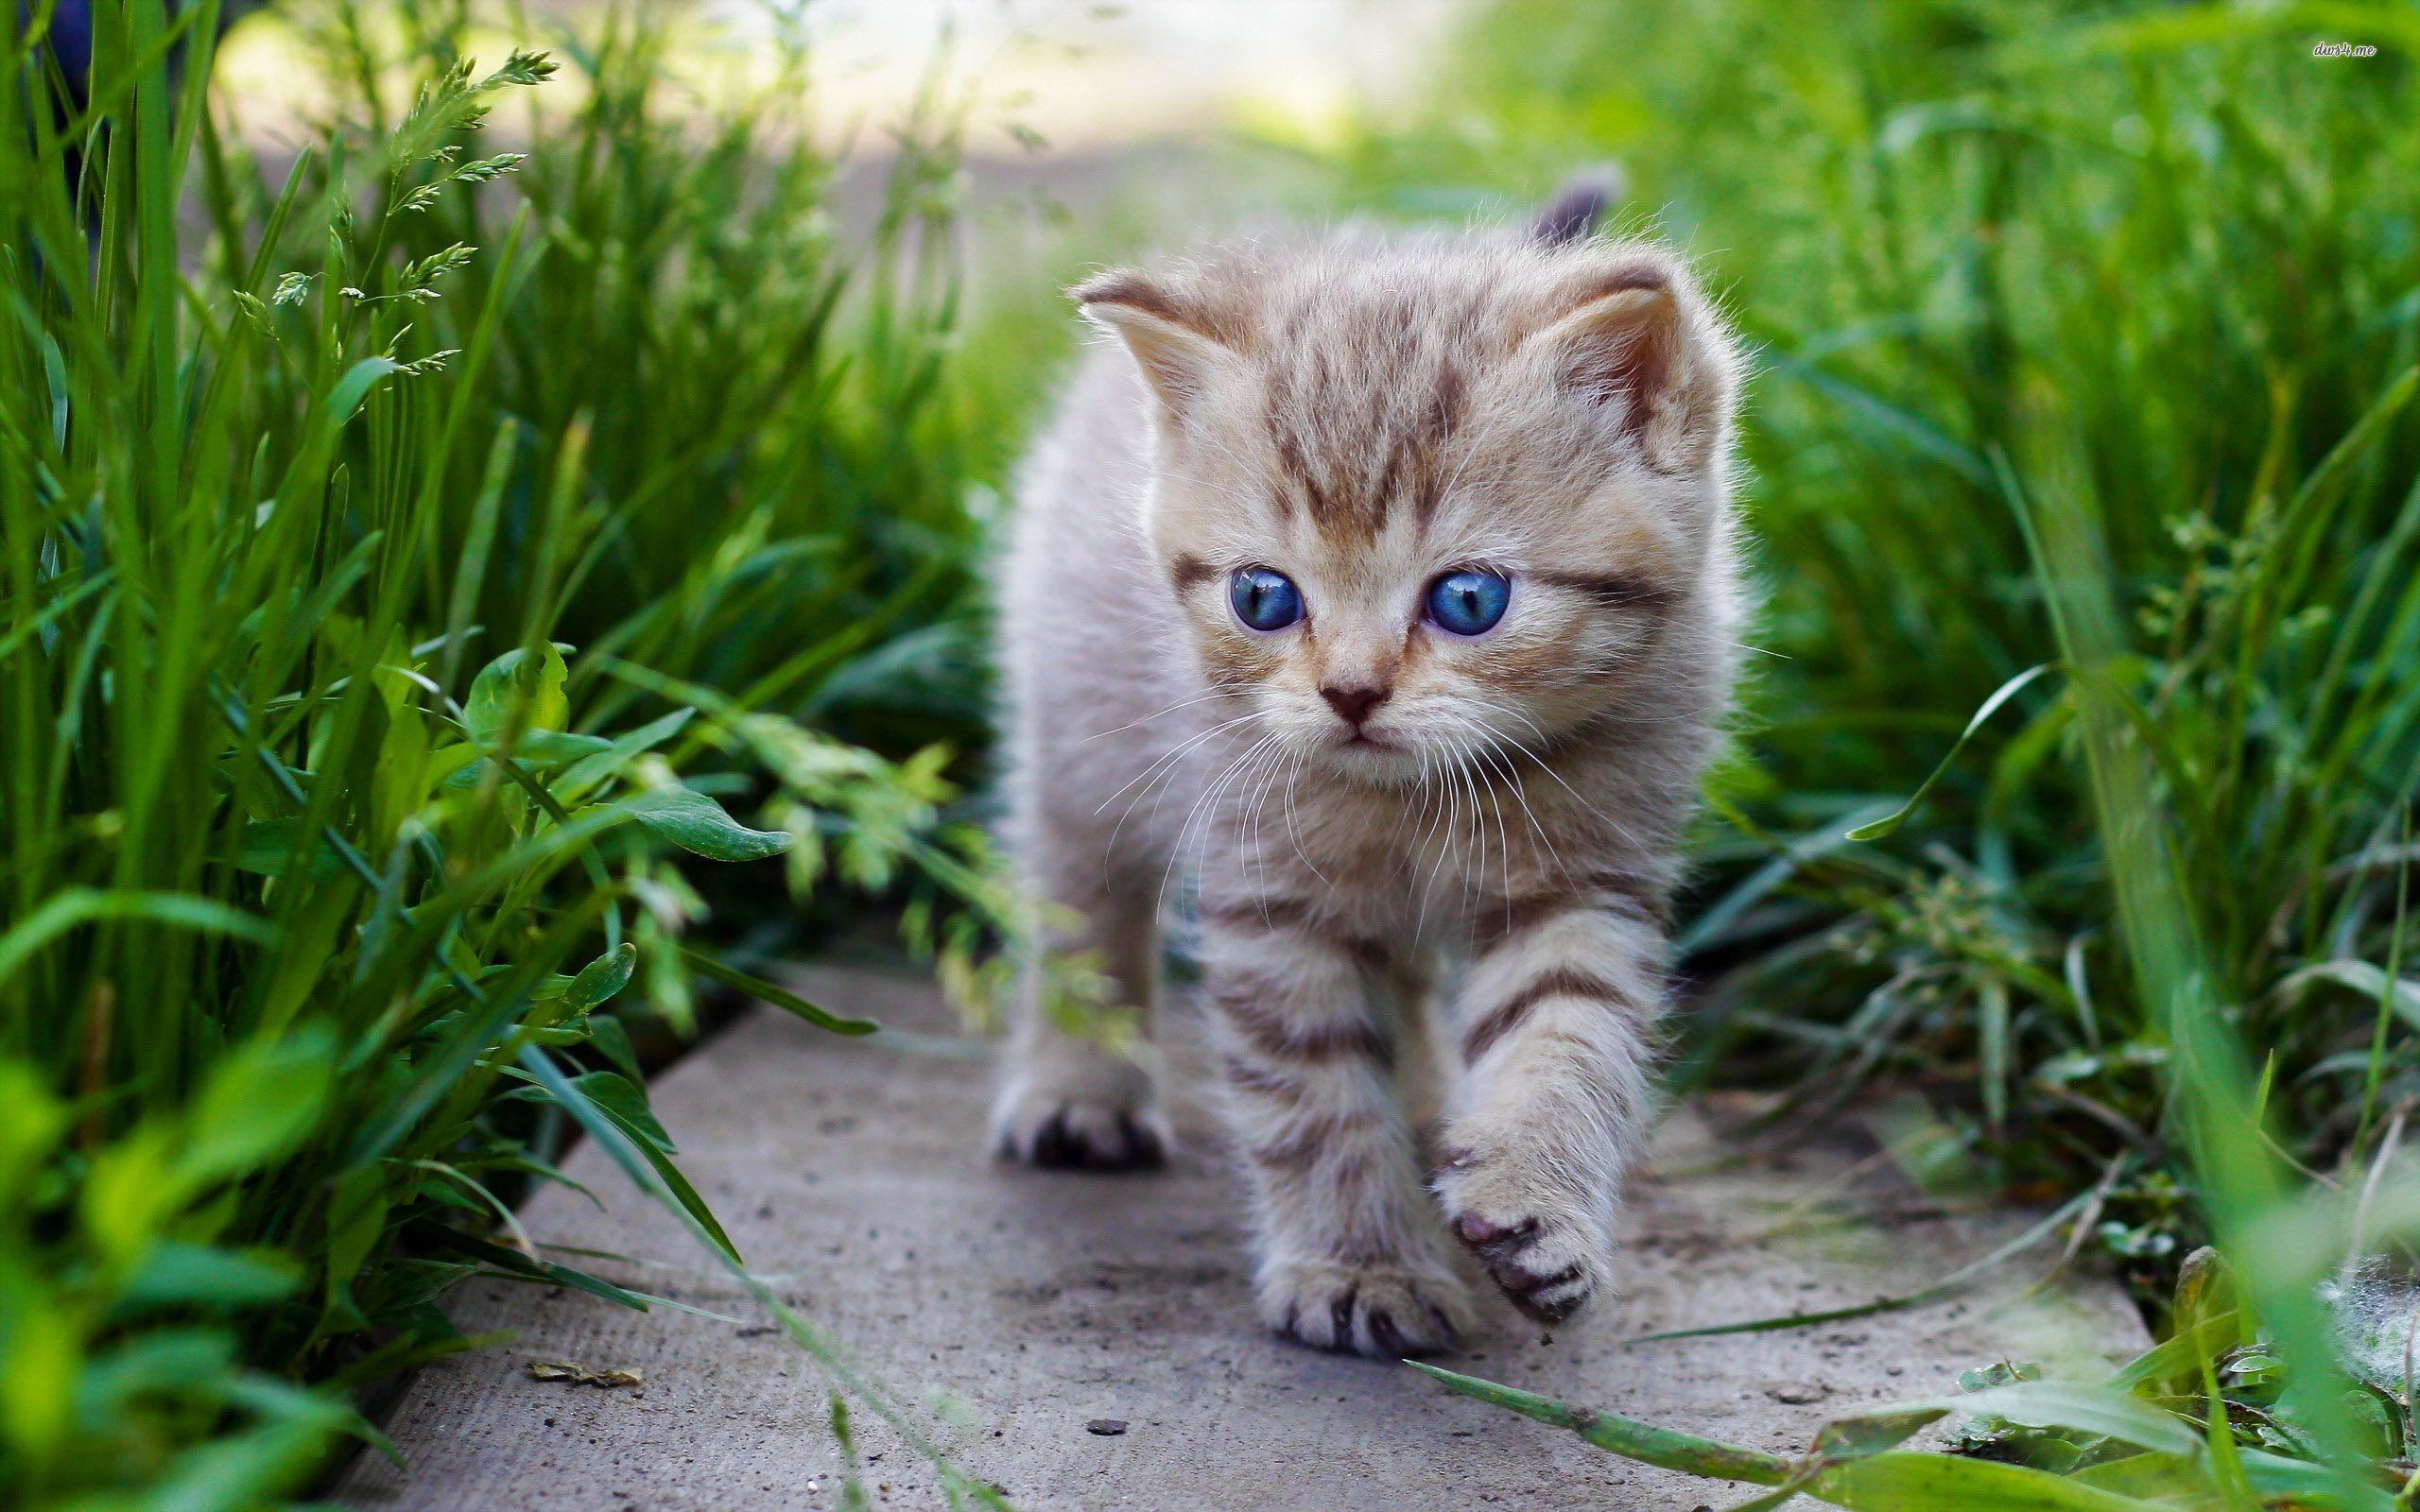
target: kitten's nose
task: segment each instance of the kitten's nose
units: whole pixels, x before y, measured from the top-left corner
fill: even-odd
[[[1391,687],[1379,685],[1354,685],[1331,683],[1322,685],[1320,691],[1322,697],[1344,720],[1357,727],[1363,723],[1371,712],[1387,698],[1392,691]]]

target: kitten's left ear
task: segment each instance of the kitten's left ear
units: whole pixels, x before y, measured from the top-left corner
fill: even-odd
[[[1594,264],[1565,293],[1572,302],[1564,314],[1523,342],[1547,354],[1558,384],[1568,392],[1616,418],[1622,434],[1637,441],[1651,467],[1668,473],[1704,466],[1720,447],[1735,402],[1738,358],[1726,331],[1676,261],[1661,253],[1634,248]]]
[[[1227,350],[1215,334],[1217,324],[1197,302],[1139,273],[1114,269],[1087,280],[1068,291],[1088,321],[1123,340],[1159,400],[1166,419],[1180,425],[1202,396],[1217,367],[1226,359]]]

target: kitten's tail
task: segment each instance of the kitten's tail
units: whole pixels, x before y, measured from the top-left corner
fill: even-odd
[[[1539,245],[1552,247],[1582,239],[1592,233],[1604,214],[1620,198],[1626,187],[1620,168],[1609,164],[1586,170],[1570,179],[1532,224],[1531,237]]]

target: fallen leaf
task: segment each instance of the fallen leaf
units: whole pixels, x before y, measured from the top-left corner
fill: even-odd
[[[616,1368],[598,1371],[576,1362],[539,1360],[527,1362],[527,1372],[534,1380],[593,1385],[602,1388],[632,1387],[642,1383],[642,1373],[636,1368]]]

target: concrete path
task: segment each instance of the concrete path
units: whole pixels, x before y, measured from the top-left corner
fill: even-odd
[[[1594,1507],[1674,1512],[1739,1501],[1747,1490],[1629,1466],[1566,1435],[1450,1395],[1409,1369],[1312,1353],[1265,1336],[1251,1319],[1244,1239],[1213,1140],[1198,1109],[1179,1109],[1186,1146],[1172,1170],[1151,1177],[1095,1177],[1003,1169],[977,1155],[987,1074],[977,1046],[842,1041],[761,1010],[662,1077],[655,1104],[683,1144],[682,1162],[756,1270],[926,1418],[959,1465],[1026,1509]],[[1864,1405],[1950,1391],[1957,1370],[1998,1359],[2116,1358],[2142,1347],[2141,1324],[2113,1289],[2083,1285],[2007,1305],[2047,1253],[2008,1267],[2001,1292],[1826,1328],[1628,1346],[1640,1332],[1860,1303],[1931,1281],[2023,1227],[2017,1216],[1947,1217],[1915,1197],[1850,1134],[1754,1169],[1723,1163],[1700,1117],[1686,1109],[1672,1117],[1634,1202],[1625,1297],[1549,1336],[1497,1303],[1454,1367],[1758,1448],[1795,1452],[1824,1421]],[[612,1210],[551,1187],[523,1215],[539,1242],[621,1253],[631,1262],[580,1262],[634,1287],[748,1319],[739,1325],[661,1309],[641,1315],[579,1294],[480,1282],[446,1302],[464,1330],[518,1329],[516,1342],[428,1368],[411,1383],[387,1424],[409,1468],[363,1454],[337,1496],[353,1507],[588,1512],[841,1507],[842,1487],[821,1367],[757,1315],[746,1293],[700,1260],[683,1229],[639,1200],[593,1147],[568,1165]],[[825,970],[802,984],[817,1001],[929,1036],[950,1021],[926,985],[902,977]],[[936,1475],[862,1410],[856,1418],[866,1495],[877,1509],[941,1506]],[[532,1360],[639,1371],[642,1384],[617,1388],[532,1379]]]

